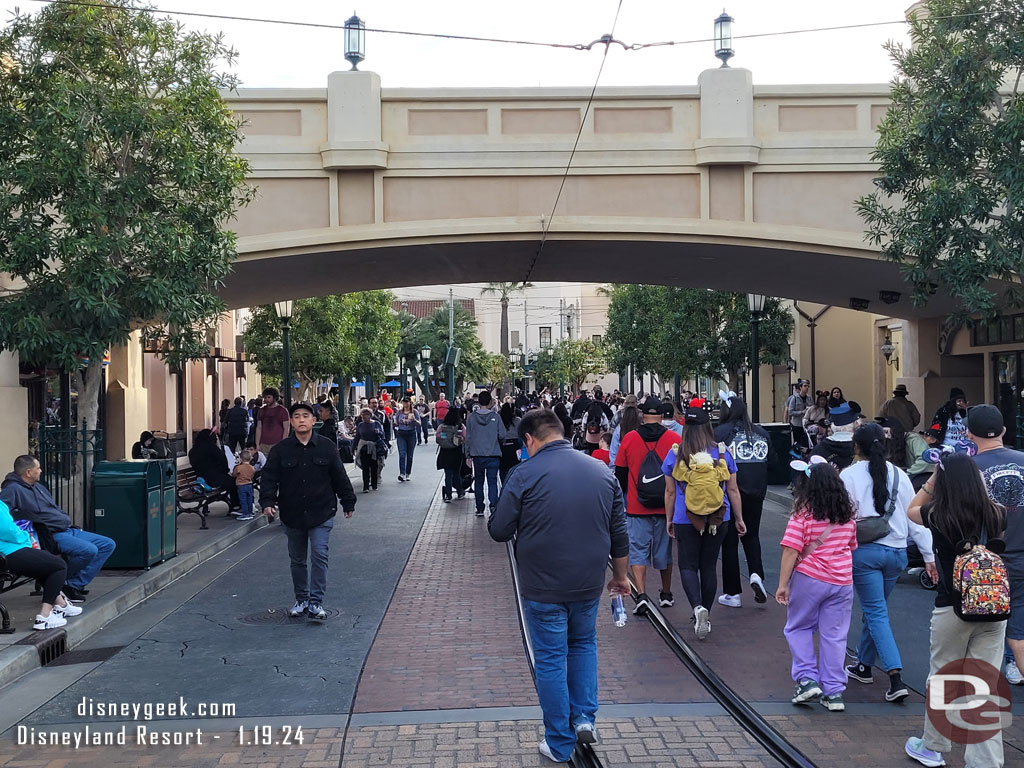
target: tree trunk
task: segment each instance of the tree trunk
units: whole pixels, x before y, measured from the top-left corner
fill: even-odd
[[[506,295],[501,298],[501,309],[500,332],[501,335],[500,344],[501,355],[507,359],[510,351],[509,344],[508,313],[508,299]]]
[[[97,430],[103,366],[103,359],[101,355],[98,359],[92,359],[85,368],[79,368],[73,373],[78,396],[78,424],[77,435],[70,437],[69,447],[74,445],[74,469],[68,480],[69,484],[68,493],[82,496],[85,507],[91,507],[91,499],[87,498],[87,480],[92,474],[95,456],[88,448],[86,437],[86,430]],[[71,506],[75,514],[71,523],[84,528],[86,520],[77,513],[86,511],[83,507],[80,511],[78,503]]]

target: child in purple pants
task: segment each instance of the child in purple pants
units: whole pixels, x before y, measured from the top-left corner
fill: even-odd
[[[782,563],[776,599],[779,604],[788,606],[788,617],[784,632],[793,657],[792,678],[797,684],[793,704],[807,703],[820,696],[820,703],[830,711],[844,711],[843,695],[847,680],[844,663],[853,600],[852,553],[857,545],[852,505],[836,469],[826,462],[807,464],[796,460],[792,466],[802,473],[794,491],[794,511],[782,540]],[[814,633],[819,635],[819,654],[815,654]]]

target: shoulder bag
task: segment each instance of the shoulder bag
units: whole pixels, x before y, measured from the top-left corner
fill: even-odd
[[[858,544],[865,544],[873,542],[888,536],[891,531],[889,521],[895,510],[898,497],[899,483],[899,470],[893,465],[893,480],[888,503],[885,514],[880,516],[876,515],[856,520],[856,536]]]

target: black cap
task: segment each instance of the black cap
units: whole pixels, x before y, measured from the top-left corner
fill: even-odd
[[[967,425],[968,430],[973,436],[984,438],[995,438],[1001,435],[1005,426],[1002,413],[996,406],[989,404],[980,404],[968,410]]]
[[[291,405],[289,409],[289,416],[294,415],[299,410],[306,410],[315,417],[317,416],[314,406],[307,402],[296,402]]]
[[[662,414],[664,418],[668,419],[674,417],[675,413],[675,408],[671,402],[662,401]]]
[[[649,415],[663,415],[663,404],[661,399],[653,396],[648,396],[643,402],[640,407],[641,413]]]
[[[707,424],[710,422],[710,416],[707,411],[702,407],[692,406],[686,409],[685,418],[685,425],[692,426]]]

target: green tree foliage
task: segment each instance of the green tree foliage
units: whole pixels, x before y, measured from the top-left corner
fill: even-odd
[[[235,236],[225,228],[235,211],[252,198],[244,183],[248,164],[233,152],[241,134],[219,91],[235,88],[236,78],[218,70],[235,56],[219,37],[186,31],[179,25],[130,8],[127,0],[107,0],[98,6],[52,4],[32,16],[16,15],[0,33],[0,273],[9,273],[15,286],[0,296],[0,347],[19,351],[23,359],[39,363],[56,363],[76,374],[81,400],[79,423],[95,427],[102,359],[109,347],[125,343],[133,330],[162,345],[172,364],[206,354],[205,331],[224,308],[217,294],[235,256]]]
[[[493,294],[499,297],[501,305],[500,332],[500,347],[501,355],[507,357],[510,351],[509,346],[509,328],[508,311],[509,299],[512,293],[519,292],[535,286],[529,282],[491,282],[481,290],[481,294]]]
[[[487,382],[490,371],[489,358],[482,345],[477,334],[477,320],[460,304],[454,304],[454,344],[462,350],[460,362],[456,372],[455,391],[451,391],[444,367],[444,359],[448,347],[449,309],[443,305],[418,322],[417,351],[425,345],[431,348],[429,367],[432,381],[446,381],[446,388],[449,396],[461,393],[466,381]],[[429,390],[433,400],[438,397],[441,387],[432,384]],[[422,387],[422,365],[417,365],[416,381]]]
[[[888,50],[898,70],[891,92],[892,104],[881,124],[874,157],[880,164],[875,193],[858,201],[858,210],[867,225],[866,240],[881,248],[881,257],[901,264],[904,277],[913,287],[913,303],[924,306],[939,284],[957,300],[956,317],[963,322],[974,312],[991,319],[1003,301],[1019,307],[1024,294],[1018,280],[1024,266],[1024,108],[1020,87],[1024,63],[1024,5],[1018,0],[930,0],[926,18],[916,18],[910,25],[912,48],[890,43]],[[995,294],[989,281],[992,277],[1005,281],[1002,295]]]
[[[605,375],[608,371],[607,357],[603,349],[589,339],[563,339],[553,346],[551,355],[545,350],[538,355],[536,362],[536,377],[538,386],[556,389],[560,385],[564,385],[577,395],[588,377]]]
[[[740,365],[749,361],[752,346],[750,317],[746,294],[677,287],[638,285],[616,285],[609,288],[609,323],[605,338],[606,358],[611,369],[622,370],[632,362],[639,372],[653,372],[663,379],[674,375],[725,378],[735,388]],[[789,356],[789,338],[794,326],[793,317],[778,298],[768,298],[759,329],[760,364],[779,364]]]
[[[300,384],[299,397],[309,397],[316,382],[340,378],[344,385],[349,377],[368,375],[380,377],[391,364],[399,337],[399,319],[389,311],[392,297],[389,291],[369,291],[360,293],[305,299],[295,302],[290,328],[290,350],[293,381]],[[283,375],[280,322],[271,306],[253,307],[243,338],[246,351],[262,376],[271,381],[279,381]]]

